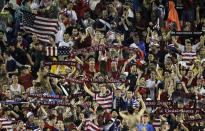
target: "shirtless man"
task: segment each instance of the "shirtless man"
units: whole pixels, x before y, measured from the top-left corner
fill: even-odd
[[[137,125],[141,124],[140,123],[140,119],[142,115],[143,115],[145,110],[146,110],[146,106],[143,100],[142,101],[142,97],[139,93],[138,96],[140,100],[141,106],[142,104],[142,109],[137,113],[133,113],[134,111],[133,109],[129,110],[128,108],[128,111],[122,111],[119,113],[122,118],[126,120],[127,123],[129,128],[130,128],[130,131],[136,131]]]

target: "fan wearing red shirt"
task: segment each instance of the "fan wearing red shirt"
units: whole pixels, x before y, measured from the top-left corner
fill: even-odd
[[[29,71],[27,67],[22,67],[21,76],[18,77],[18,83],[24,86],[25,91],[26,90],[31,87],[33,86],[32,81],[34,80],[33,76],[29,73]]]
[[[74,9],[78,17],[78,19],[80,19],[84,17],[84,13],[89,10],[90,10],[89,5],[87,4],[82,0],[76,0],[76,1],[73,7],[73,11]]]
[[[191,70],[188,71],[186,76],[182,77],[182,81],[184,82],[186,86],[193,85],[193,86],[197,86],[197,79],[199,75],[200,77],[200,72],[198,75],[194,75],[194,72]]]
[[[77,56],[75,57],[79,64],[81,64],[84,68],[84,72],[87,78],[90,79],[88,78],[93,78],[95,73],[99,71],[99,62],[96,63],[95,60],[94,56],[90,55],[92,56],[89,56],[87,60],[88,60],[88,64],[80,60]]]

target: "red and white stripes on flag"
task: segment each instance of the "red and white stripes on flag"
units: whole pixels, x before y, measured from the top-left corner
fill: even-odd
[[[45,55],[48,56],[58,56],[58,51],[57,47],[51,47],[47,46],[45,50]]]
[[[86,119],[84,122],[84,131],[103,131],[103,128],[101,127],[99,127],[93,123],[90,119]]]
[[[2,130],[4,128],[5,129],[12,130],[13,128],[13,122],[15,122],[15,118],[10,119],[10,120],[7,118],[0,118],[0,123],[2,126]]]
[[[28,33],[36,34],[38,36],[38,40],[46,43],[49,43],[48,37],[49,35],[53,35],[55,36],[59,29],[59,24],[57,19],[47,18],[39,16],[36,15],[34,18],[30,17],[34,14],[30,13],[31,14],[27,13],[24,13],[23,16],[23,22],[20,23],[20,29],[21,29]],[[29,22],[30,23],[27,23],[25,22]],[[28,24],[31,23],[33,24]]]

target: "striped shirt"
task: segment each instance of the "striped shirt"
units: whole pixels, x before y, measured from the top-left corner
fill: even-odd
[[[104,109],[112,109],[112,102],[113,96],[111,92],[109,92],[108,95],[102,96],[101,97],[99,93],[95,94],[95,99],[97,103],[101,105]]]
[[[84,131],[101,131],[104,129],[94,124],[91,120],[87,119],[84,121]]]
[[[160,129],[161,125],[161,120],[162,119],[156,118],[152,124],[155,129]]]
[[[13,123],[15,120],[15,118],[7,119],[9,118],[0,118],[0,122],[2,125],[3,130],[4,129],[8,129],[9,131],[13,131],[12,127],[13,127],[12,121]]]
[[[193,60],[197,59],[197,57],[196,52],[183,52],[182,54],[181,52],[182,60],[182,61],[186,63],[187,66],[191,66],[191,61],[195,61]]]
[[[191,52],[187,52],[185,48],[186,47],[180,44],[179,45],[178,49],[183,53],[181,53],[182,59],[182,61],[186,63],[187,67],[189,67],[191,63],[191,61],[195,61],[193,60],[197,59],[197,57],[196,52],[200,49],[199,42],[198,44],[192,45],[191,50]]]

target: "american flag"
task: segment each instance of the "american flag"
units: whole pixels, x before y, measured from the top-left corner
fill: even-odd
[[[82,0],[84,3],[88,5],[89,4],[89,0]]]
[[[45,48],[45,55],[48,56],[58,56],[65,55],[69,55],[70,48],[68,47],[63,46],[59,47],[49,47],[49,46]]]
[[[90,119],[86,119],[84,122],[85,127],[84,125],[84,131],[103,131],[103,128],[96,126]]]
[[[70,15],[68,13],[68,9],[66,8],[62,10],[61,13],[62,14],[66,15],[66,16]]]
[[[44,42],[49,43],[48,36],[51,35],[55,35],[58,31],[59,26],[58,21],[57,19],[54,19],[42,17],[39,16],[34,14],[27,11],[21,10],[22,14],[21,22],[20,26],[21,30],[22,28],[25,32],[35,34],[38,36],[39,41],[40,41]]]

